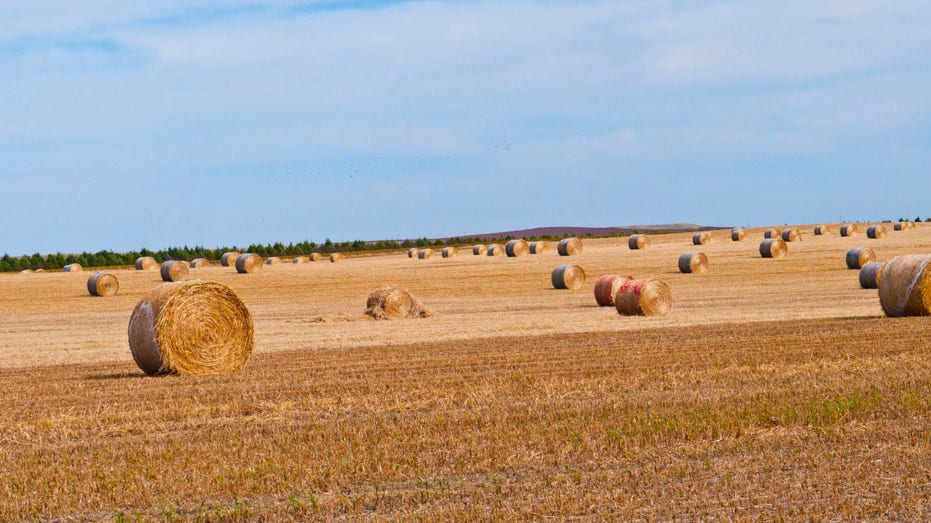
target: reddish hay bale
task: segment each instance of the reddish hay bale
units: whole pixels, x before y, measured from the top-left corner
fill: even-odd
[[[153,257],[149,256],[140,256],[135,261],[135,269],[143,271],[155,270],[159,269],[159,265],[157,261]]]
[[[778,228],[771,228],[764,231],[764,239],[777,239],[781,238],[782,229]]]
[[[331,263],[335,263],[342,262],[344,259],[344,255],[341,253],[332,253],[329,258],[329,259]]]
[[[306,256],[298,256],[294,258],[293,257],[292,262],[294,264],[304,264],[309,263],[309,258]]]
[[[734,228],[731,232],[731,237],[732,241],[743,241],[746,236],[746,231],[741,228]]]
[[[263,259],[258,253],[245,253],[236,258],[235,266],[238,273],[245,274],[251,274],[259,271],[263,264]]]
[[[826,224],[821,224],[823,225],[819,225],[814,228],[814,234],[817,235],[826,235],[830,233],[831,231],[830,226]]]
[[[189,265],[185,262],[177,260],[168,260],[161,265],[161,278],[167,282],[176,282],[186,279],[189,275]]]
[[[572,264],[564,264],[556,267],[551,274],[551,281],[554,288],[558,289],[577,290],[584,284],[586,277],[584,271],[580,266]]]
[[[868,262],[859,270],[859,281],[862,288],[867,289],[878,289],[882,276],[883,271],[885,264],[884,262]]]
[[[273,256],[266,259],[265,262],[266,265],[276,265],[281,263],[281,261],[280,257],[274,256]]]
[[[418,259],[429,259],[433,256],[434,252],[433,249],[427,248],[423,249],[418,250],[418,256],[417,254]]]
[[[224,253],[221,257],[221,265],[225,267],[230,266],[235,267],[238,258],[240,257],[241,253],[234,251]]]
[[[441,252],[441,256],[444,258],[448,258],[455,257],[457,254],[457,248],[455,247],[449,246],[451,247],[444,247]]]
[[[704,245],[710,243],[712,239],[711,234],[706,231],[704,232],[699,232],[692,235],[692,241],[694,245]]]
[[[764,239],[759,248],[760,253],[763,258],[780,258],[786,255],[788,251],[787,245],[781,238],[773,238],[769,239]]]
[[[408,257],[414,259],[418,258],[418,248],[414,247],[416,248],[410,248],[408,251]]]
[[[634,234],[629,237],[628,242],[628,246],[630,250],[635,250],[644,249],[650,246],[651,244],[650,238],[644,234]]]
[[[375,290],[368,298],[365,313],[375,319],[421,318],[429,317],[431,313],[406,290],[395,287],[388,286]]]
[[[318,252],[313,252],[315,253],[311,253],[308,257],[311,262],[321,261],[324,258],[322,254]]]
[[[488,246],[487,255],[492,257],[497,256],[505,256],[506,254],[504,246],[497,244],[492,244]]]
[[[668,314],[672,306],[672,295],[671,290],[665,282],[651,279],[626,280],[621,286],[615,296],[615,307],[619,314],[626,315],[663,316]]]
[[[137,304],[131,316],[128,329],[129,343],[133,358],[139,367],[149,375],[172,373],[198,375],[236,371],[243,366],[252,352],[254,343],[253,322],[248,309],[232,289],[220,283],[195,280],[186,282],[162,284],[151,291]]]
[[[886,230],[885,226],[881,225],[873,225],[867,228],[867,237],[871,239],[880,239],[886,235]]]
[[[801,241],[802,237],[801,232],[798,228],[790,228],[782,231],[781,236],[782,240],[788,242]]]
[[[931,263],[931,254],[913,254],[894,258],[885,264],[879,284],[879,296],[882,307],[886,314],[891,317],[906,316],[926,316],[931,314],[931,272],[928,268]]]
[[[875,258],[875,253],[871,248],[863,247],[856,247],[848,250],[846,254],[846,264],[849,269],[861,269],[865,264],[874,260]]]
[[[858,228],[856,224],[846,224],[840,227],[840,236],[845,237],[852,237],[858,232]]]
[[[613,274],[609,274],[599,277],[596,281],[594,289],[594,294],[596,302],[599,306],[615,306],[615,296],[623,283],[632,279],[630,276],[625,276]]]
[[[485,245],[475,245],[472,249],[473,255],[483,255],[487,254],[489,248]]]
[[[63,272],[79,272],[83,271],[83,267],[78,263],[74,263],[66,265],[63,268]]]
[[[691,273],[703,273],[708,271],[708,259],[705,254],[697,252],[686,252],[679,257],[678,262],[678,267],[680,272],[688,274]]]
[[[536,242],[531,242],[529,248],[530,246],[530,254],[541,254],[548,249],[548,242],[542,241],[538,241]]]
[[[209,267],[210,263],[206,258],[196,258],[190,262],[190,269],[194,269]]]
[[[557,250],[560,256],[572,256],[581,254],[583,247],[582,240],[572,237],[561,240],[558,245]]]
[[[112,274],[99,271],[90,276],[87,282],[87,289],[91,296],[106,297],[116,295],[119,289],[119,283],[117,277]]]
[[[522,239],[509,240],[505,246],[505,252],[508,257],[519,257],[528,254],[529,250],[529,243]]]

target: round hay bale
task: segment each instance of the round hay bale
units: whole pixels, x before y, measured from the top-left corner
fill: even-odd
[[[492,257],[497,256],[505,256],[506,254],[505,250],[503,245],[498,244],[490,244],[487,251],[487,255]]]
[[[430,259],[433,255],[434,254],[433,249],[427,248],[425,249],[421,249],[419,250],[417,255],[418,259]]]
[[[871,239],[879,239],[883,238],[886,234],[886,229],[884,225],[873,225],[867,228],[867,237]]]
[[[332,253],[329,258],[329,259],[331,263],[335,263],[342,262],[345,256],[341,253]]]
[[[628,246],[630,250],[635,250],[644,249],[650,246],[651,244],[650,238],[644,234],[634,234],[629,237],[628,242]]]
[[[262,257],[256,253],[243,253],[236,259],[235,266],[238,273],[245,274],[251,274],[259,271],[263,264]]]
[[[169,260],[162,263],[160,271],[162,280],[168,282],[175,282],[187,279],[189,272],[189,265],[185,262],[177,260]]]
[[[548,242],[542,241],[538,241],[534,242],[531,242],[529,246],[530,254],[541,254],[548,249]]]
[[[87,288],[89,293],[93,296],[104,297],[116,295],[119,289],[119,283],[117,277],[110,273],[98,271],[93,274],[87,281]]]
[[[34,272],[38,273],[42,273],[46,272],[44,268],[39,268],[34,270],[36,271]]]
[[[802,240],[801,231],[797,228],[790,228],[782,231],[781,237],[783,241],[789,242],[800,241]]]
[[[746,231],[741,228],[734,228],[731,232],[731,237],[732,241],[743,241],[746,236]]]
[[[572,256],[580,254],[583,248],[582,241],[574,237],[567,238],[560,241],[557,247],[558,254],[561,256]]]
[[[70,263],[72,264],[65,265],[63,268],[63,272],[79,272],[83,271],[83,267],[78,263]]]
[[[678,267],[680,272],[688,274],[691,273],[703,273],[708,271],[708,259],[705,254],[697,252],[686,252],[679,257],[678,262]]]
[[[529,250],[529,243],[522,239],[509,240],[505,246],[505,252],[508,257],[519,257],[528,254]]]
[[[759,248],[760,253],[763,258],[780,258],[786,255],[788,251],[787,245],[781,238],[773,238],[769,239],[764,239]]]
[[[814,235],[826,235],[830,233],[830,226],[826,224],[821,224],[823,225],[819,225],[814,228]]]
[[[869,262],[863,265],[859,272],[859,282],[862,288],[867,289],[878,289],[882,276],[883,271],[885,264],[884,262],[877,262]]]
[[[406,290],[395,287],[387,286],[372,292],[368,298],[365,313],[375,319],[422,318],[430,316],[430,312]]]
[[[782,229],[778,228],[771,228],[764,231],[764,239],[777,239],[781,238],[782,233]]]
[[[699,232],[692,235],[692,243],[695,245],[703,245],[707,244],[711,242],[712,238],[710,233],[706,231],[702,232]]]
[[[577,290],[585,283],[585,275],[584,271],[580,266],[572,264],[564,264],[556,267],[551,274],[551,278],[552,284],[555,289],[560,289]]]
[[[128,333],[131,352],[136,364],[148,375],[172,373],[196,375],[212,374],[235,371],[242,367],[252,352],[254,343],[253,323],[249,310],[232,289],[220,283],[194,280],[184,282],[163,284],[153,289],[136,305],[129,322]]]
[[[235,267],[237,260],[241,255],[241,253],[234,251],[224,253],[221,257],[221,265],[225,267]]]
[[[414,247],[416,248],[410,248],[408,251],[408,257],[414,259],[418,258],[418,248]]]
[[[294,264],[304,264],[309,263],[309,260],[307,256],[298,256],[294,258],[293,257],[292,262]]]
[[[441,252],[441,256],[444,258],[451,258],[456,256],[458,251],[456,247],[455,247],[449,246],[451,247],[444,247]]]
[[[489,248],[485,245],[475,245],[472,249],[473,255],[483,255],[487,254]]]
[[[315,252],[308,255],[308,259],[312,262],[315,262],[320,261],[324,258],[322,254],[318,252]]]
[[[208,267],[211,263],[205,258],[197,258],[192,260],[189,265],[191,269],[196,269]]]
[[[281,261],[280,257],[274,256],[273,256],[266,259],[265,262],[266,265],[276,265],[281,263]]]
[[[840,227],[840,236],[845,237],[851,237],[855,235],[858,231],[857,224],[846,224]]]
[[[151,270],[155,270],[159,269],[159,265],[157,261],[153,257],[149,256],[140,256],[135,261],[135,270],[147,271]]]
[[[889,317],[908,316],[926,316],[931,314],[931,272],[928,268],[931,263],[931,254],[915,254],[901,256],[894,258],[885,264],[879,284],[879,295],[881,304],[884,311]]]
[[[596,302],[599,306],[615,306],[615,296],[621,285],[632,278],[628,276],[613,274],[608,274],[600,277],[596,281],[594,289],[594,294]]]
[[[895,232],[906,230],[907,226],[906,227],[905,223],[911,223],[909,222],[898,222],[893,225],[893,231],[897,231]]]
[[[626,315],[663,316],[668,314],[672,306],[672,296],[670,287],[664,282],[652,279],[636,279],[623,282],[615,296],[615,307],[619,314]]]
[[[20,274],[31,274],[35,272],[31,269],[22,269],[24,270],[20,271]]]
[[[875,253],[871,248],[863,247],[856,247],[848,250],[846,254],[846,264],[849,269],[861,269],[866,264],[874,260],[875,258]]]

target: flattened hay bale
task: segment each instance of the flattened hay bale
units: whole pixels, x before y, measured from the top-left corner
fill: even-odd
[[[818,235],[818,236],[830,234],[831,230],[829,225],[825,224],[821,224],[823,225],[819,225],[814,228],[814,235]]]
[[[554,289],[578,290],[584,283],[586,277],[584,271],[579,265],[571,264],[564,264],[556,267],[551,274],[551,281]]]
[[[489,248],[485,245],[475,245],[472,249],[473,255],[483,255],[487,254]]]
[[[504,246],[497,244],[489,244],[487,252],[487,256],[493,257],[498,256],[505,256],[506,254]]]
[[[312,262],[315,262],[320,261],[324,258],[322,254],[318,252],[315,252],[308,255],[308,259]]]
[[[252,352],[254,343],[253,321],[249,310],[232,289],[220,283],[193,280],[185,282],[162,284],[151,291],[136,305],[129,322],[128,332],[130,348],[136,364],[148,375],[175,373],[180,374],[199,375],[232,372],[242,367]]]
[[[879,281],[879,294],[881,305],[886,315],[891,317],[910,316],[924,316],[931,315],[931,264],[931,254],[915,254],[896,257],[886,263]]]
[[[266,259],[265,262],[266,265],[277,265],[281,263],[281,261],[280,257],[275,256],[271,256]]]
[[[245,274],[251,274],[259,271],[263,264],[262,257],[256,253],[245,253],[236,258],[235,266],[238,273]]]
[[[191,269],[195,269],[208,267],[211,263],[205,258],[197,258],[192,260],[189,265]]]
[[[224,253],[221,257],[221,265],[225,267],[235,267],[237,260],[242,254],[236,251],[234,251]]]
[[[781,238],[782,230],[781,228],[771,228],[764,231],[764,239],[777,239]]]
[[[548,242],[544,241],[538,241],[534,242],[531,242],[529,246],[530,250],[530,254],[534,255],[537,254],[541,254],[547,250],[549,246]]]
[[[869,262],[863,265],[859,272],[859,282],[862,288],[867,289],[878,289],[882,276],[883,271],[885,264],[884,262],[877,262]]]
[[[135,270],[146,271],[159,269],[159,265],[155,258],[150,256],[140,256],[135,261]]]
[[[798,228],[789,228],[784,230],[783,229],[781,236],[782,240],[788,242],[801,241],[802,237],[801,232]]]
[[[686,252],[681,255],[678,260],[678,267],[681,272],[686,274],[695,273],[703,273],[708,271],[708,259],[705,254],[698,252]]]
[[[79,272],[83,271],[83,267],[78,263],[70,263],[72,264],[65,265],[63,268],[63,272]]]
[[[367,300],[365,313],[375,319],[422,318],[428,317],[432,314],[406,290],[391,286],[387,286],[378,289],[371,293]]]
[[[169,260],[164,262],[161,266],[160,272],[162,280],[166,282],[177,282],[188,278],[189,274],[189,266],[187,262],[176,260]]]
[[[633,277],[614,274],[607,274],[600,277],[596,281],[594,289],[594,294],[596,302],[599,306],[615,306],[615,296],[623,283],[631,279]]]
[[[529,243],[522,239],[509,240],[505,245],[505,252],[508,257],[519,257],[528,254],[529,250]]]
[[[851,237],[855,235],[858,231],[857,225],[852,223],[850,224],[846,224],[840,227],[840,236],[845,237]]]
[[[871,248],[865,247],[856,247],[848,250],[846,254],[846,264],[849,269],[854,269],[859,270],[866,264],[874,260],[875,258],[875,253]]]
[[[619,314],[626,315],[659,316],[666,316],[672,308],[672,295],[670,287],[664,282],[652,279],[634,279],[623,282],[615,296],[615,307]]]
[[[706,231],[698,232],[692,235],[692,243],[695,245],[705,245],[711,242],[712,238],[710,233]]]
[[[293,257],[292,262],[294,264],[304,264],[309,263],[309,258],[306,256],[298,256],[294,258]]]
[[[343,261],[345,256],[341,253],[332,253],[329,258],[330,262],[333,263],[338,263]]]
[[[637,250],[644,249],[650,246],[651,244],[650,238],[644,234],[634,234],[629,237],[628,242],[628,246],[630,250]]]
[[[87,282],[87,288],[90,296],[105,297],[116,295],[119,289],[119,283],[117,277],[110,273],[99,271],[91,275]]]
[[[416,248],[410,248],[408,251],[408,257],[414,259],[418,258],[418,253],[419,249],[415,247]]]
[[[419,250],[417,255],[418,259],[431,259],[434,253],[433,249],[427,248]]]
[[[731,232],[731,237],[732,241],[743,241],[746,236],[746,231],[741,228],[734,228]]]
[[[873,225],[867,228],[867,237],[871,239],[879,239],[883,238],[886,234],[886,230],[885,226],[881,225]]]
[[[782,258],[787,254],[788,250],[787,244],[780,238],[772,238],[770,239],[764,239],[761,243],[759,249],[760,253],[763,258]]]
[[[451,247],[444,247],[441,252],[441,256],[444,258],[451,258],[456,256],[458,252],[456,247],[455,247],[449,246]]]
[[[582,241],[574,236],[570,238],[567,238],[560,241],[557,247],[558,254],[561,256],[574,256],[582,253],[583,247]]]

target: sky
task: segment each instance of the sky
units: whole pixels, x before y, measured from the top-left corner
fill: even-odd
[[[49,0],[0,4],[0,253],[21,254],[198,246],[246,246],[252,243],[373,240],[455,236],[545,226],[608,226],[684,222],[723,226],[752,226],[925,217],[931,215],[931,7],[927,1],[689,1],[515,0],[345,1]]]

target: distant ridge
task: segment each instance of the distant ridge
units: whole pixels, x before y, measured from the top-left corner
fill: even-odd
[[[484,240],[488,240],[508,237],[519,238],[551,236],[549,237],[576,236],[606,236],[614,234],[631,234],[637,232],[649,232],[653,233],[670,232],[686,232],[728,229],[732,227],[709,226],[687,223],[676,223],[674,224],[654,224],[599,227],[556,226],[531,228],[527,229],[464,235],[459,238],[480,238]],[[451,238],[440,238],[445,241]]]

